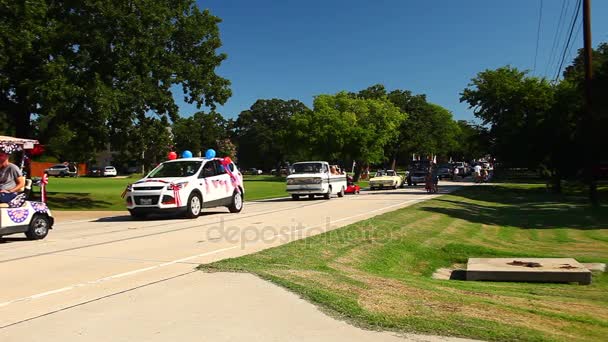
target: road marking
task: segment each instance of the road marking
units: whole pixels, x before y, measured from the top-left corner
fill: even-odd
[[[32,300],[42,298],[51,295],[68,291],[73,289],[96,284],[110,280],[116,279],[140,273],[164,267],[172,265],[189,260],[210,255],[219,253],[241,247],[238,245],[234,246],[211,251],[192,256],[171,261],[152,266],[134,270],[101,278],[96,280],[81,283],[33,295],[1,303],[0,302],[0,307],[4,307],[14,303]]]

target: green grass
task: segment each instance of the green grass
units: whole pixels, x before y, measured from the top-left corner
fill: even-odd
[[[127,185],[139,179],[142,175],[136,175],[129,178],[91,178],[87,177],[71,178],[59,178],[51,177],[47,189],[48,205],[55,210],[107,210],[114,211],[125,210],[124,202],[120,196]],[[285,178],[269,176],[245,176],[245,186],[246,192],[245,199],[249,201],[287,196],[285,189]]]
[[[369,328],[465,337],[501,341],[606,341],[608,330],[608,277],[605,273],[594,274],[592,285],[477,282],[432,279],[432,275],[437,268],[456,268],[465,264],[469,257],[573,257],[582,262],[608,262],[608,207],[590,208],[585,203],[585,198],[577,195],[555,195],[548,193],[542,185],[505,185],[472,187],[406,208],[378,216],[343,228],[250,255],[200,266],[201,270],[251,272],[285,287],[318,305],[331,314]]]

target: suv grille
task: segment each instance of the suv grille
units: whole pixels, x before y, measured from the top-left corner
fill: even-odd
[[[159,196],[134,196],[135,202],[138,205],[154,205],[158,204],[159,198]]]
[[[138,191],[144,191],[155,190],[159,190],[163,189],[164,186],[145,186],[143,187],[133,187],[133,190]]]

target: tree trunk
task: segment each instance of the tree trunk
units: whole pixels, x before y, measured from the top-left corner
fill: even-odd
[[[560,194],[562,193],[561,180],[561,176],[559,171],[554,171],[551,176],[552,188],[552,192],[557,193],[555,194]]]
[[[18,110],[15,114],[16,117],[15,122],[15,131],[16,137],[21,138],[33,138],[31,135],[31,122],[30,124],[31,114],[27,109],[27,106],[18,106]]]

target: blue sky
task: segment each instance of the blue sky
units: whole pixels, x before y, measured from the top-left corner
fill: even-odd
[[[452,110],[456,119],[473,120],[472,112],[459,102],[459,94],[477,72],[509,64],[518,68],[533,70],[535,57],[540,0],[483,1],[479,0],[456,1],[452,0],[418,1],[408,0],[381,1],[341,0],[274,1],[264,0],[198,0],[199,7],[208,9],[223,20],[220,29],[223,46],[220,50],[228,54],[228,58],[216,72],[232,81],[233,96],[218,111],[228,118],[236,118],[241,111],[247,109],[259,98],[297,99],[312,107],[313,97],[318,94],[335,93],[342,90],[356,91],[381,82],[389,89],[404,89],[427,94],[429,100]],[[561,52],[576,0],[544,0],[539,48],[534,74],[553,78],[557,69],[556,62],[550,63]],[[592,31],[594,46],[608,39],[608,0],[592,0]],[[567,9],[559,41],[559,50],[551,51],[563,2]],[[181,114],[187,116],[198,110],[194,107],[181,102],[181,96],[176,95]],[[576,27],[575,48],[582,47],[582,32]]]

